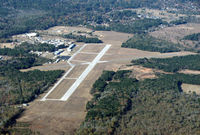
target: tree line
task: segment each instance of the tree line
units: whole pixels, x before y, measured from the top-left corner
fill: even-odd
[[[71,39],[75,39],[77,43],[78,42],[91,43],[103,43],[103,41],[95,37],[88,37],[81,35],[75,35],[71,33],[63,36],[65,38]]]
[[[186,69],[193,70],[200,70],[200,65],[199,61],[200,59],[200,55],[196,54],[198,55],[177,56],[176,56],[172,58],[151,58],[149,59],[145,58],[136,60],[132,60],[133,65],[141,65],[145,67],[153,68],[162,70],[168,72],[175,72]]]
[[[171,52],[178,52],[182,50],[180,49],[184,48],[179,44],[175,44],[168,41],[163,40],[155,38],[147,34],[135,34],[134,36],[122,44],[122,47],[129,48],[134,48],[147,51],[158,52],[164,53]]]
[[[193,33],[195,34],[191,34],[184,37],[183,39],[186,40],[199,41],[200,41],[200,33]]]
[[[129,11],[118,12],[109,14],[109,12],[119,9],[136,8],[140,8],[144,7],[160,9],[164,3],[158,0],[156,1],[151,0],[149,1],[135,1],[137,0],[123,1],[124,0],[116,1],[111,0],[103,1],[96,1],[98,0],[90,1],[85,1],[77,0],[73,1],[67,0],[63,1],[57,0],[30,0],[26,1],[22,0],[14,1],[16,0],[3,0],[0,4],[0,15],[2,18],[0,22],[0,38],[7,38],[13,35],[24,33],[37,29],[46,29],[53,26],[60,25],[67,25],[71,26],[80,25],[90,25],[91,23],[102,24],[107,23],[111,26],[112,30],[124,32],[138,33],[148,29],[154,26],[155,27],[163,22],[159,19],[146,19],[141,21],[137,21],[138,19],[136,13]],[[178,1],[171,1],[165,5],[175,6],[173,3],[179,3],[180,6],[185,5],[188,1],[183,2],[180,0]],[[136,23],[130,24],[130,17],[136,19]],[[119,23],[124,21],[125,19],[125,23]],[[153,5],[150,3],[154,3]],[[114,21],[117,20],[118,22]]]

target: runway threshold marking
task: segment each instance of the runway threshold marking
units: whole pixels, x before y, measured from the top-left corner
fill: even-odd
[[[106,45],[102,50],[95,58],[88,66],[84,71],[74,83],[67,91],[60,100],[63,101],[67,101],[71,95],[72,95],[82,82],[92,70],[104,55],[109,49],[111,46],[112,45]]]

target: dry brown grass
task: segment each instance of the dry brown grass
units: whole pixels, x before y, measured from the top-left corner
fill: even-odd
[[[73,60],[76,61],[90,62],[94,61],[92,60],[98,55],[96,54],[90,54],[80,53],[76,55]]]
[[[78,65],[76,66],[75,67],[68,75],[67,78],[78,78],[87,67],[89,65]]]
[[[60,61],[62,62],[56,63],[43,65],[41,66],[37,66],[26,69],[23,69],[19,71],[25,72],[35,70],[47,71],[52,70],[63,70],[68,71],[70,69],[70,65],[66,62]]]
[[[57,86],[59,87],[55,87],[57,88],[52,92],[50,94],[47,98],[48,99],[60,99],[67,91],[75,81],[74,79],[65,79]]]
[[[80,52],[87,52],[98,53],[106,46],[103,44],[89,44]]]

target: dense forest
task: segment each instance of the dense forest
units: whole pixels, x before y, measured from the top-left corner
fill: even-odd
[[[121,135],[133,134],[135,135],[148,134],[161,135],[159,134],[167,135],[171,134],[186,135],[196,135],[200,134],[199,126],[199,119],[200,121],[199,112],[199,96],[182,94],[171,91],[157,92],[146,90],[134,94],[132,99],[132,109],[126,114],[121,118],[120,125],[118,129],[116,130],[116,134]]]
[[[110,29],[111,27],[111,30],[122,32],[129,33],[144,33],[151,29],[152,28],[153,28],[157,27],[162,24],[163,25],[168,25],[168,23],[163,21],[160,19],[152,19],[144,18],[146,19],[141,19],[137,20],[132,23],[126,24],[125,25],[120,23],[117,23],[111,24]]]
[[[147,51],[159,52],[163,53],[170,52],[177,52],[182,50],[180,49],[184,48],[179,44],[174,44],[174,43],[159,39],[158,39],[146,34],[135,34],[135,35],[124,43],[123,42],[122,47],[129,48],[134,48]]]
[[[193,14],[199,14],[199,0],[169,0],[165,2],[161,0],[151,0],[143,1],[131,0],[127,1],[123,0],[109,0],[105,1],[93,0],[73,0],[75,1],[67,0],[16,0],[2,0],[0,4],[0,17],[1,15],[0,24],[0,38],[6,38],[16,34],[23,33],[33,30],[38,29],[46,29],[53,26],[58,25],[90,25],[93,23],[98,24],[102,24],[106,23],[111,25],[111,29],[113,30],[125,32],[134,32],[135,25],[139,24],[140,26],[140,21],[132,24],[128,24],[135,20],[127,21],[125,20],[131,16],[134,17],[137,22],[138,19],[136,13],[121,13],[117,12],[114,14],[111,12],[119,9],[136,8],[140,8],[145,7],[157,9],[165,9],[169,7],[174,8],[181,11],[184,11],[188,14],[194,12]],[[152,26],[148,24],[144,26],[146,28],[142,28],[142,30]],[[158,24],[154,24],[156,25],[160,24],[160,20],[150,20],[153,21],[158,21]],[[126,27],[125,31],[122,27]],[[126,29],[131,26],[131,29]]]
[[[180,18],[182,19],[175,20],[170,22],[170,24],[178,25],[185,24],[189,21],[189,18]]]
[[[189,55],[185,56],[178,56],[171,58],[153,58],[149,59],[145,58],[136,60],[132,60],[133,65],[141,65],[145,67],[153,68],[162,70],[168,72],[176,72],[185,69],[196,70],[200,70],[200,62],[199,64],[200,59],[200,55]]]
[[[42,45],[36,46],[25,43],[13,49],[5,48],[0,49],[0,55],[4,55],[12,57],[11,58],[7,60],[1,60],[0,63],[0,110],[1,108],[0,117],[0,134],[3,133],[10,133],[10,130],[6,130],[15,122],[15,118],[23,111],[21,104],[30,102],[31,101],[46,90],[62,75],[63,71],[59,70],[55,71],[41,71],[37,70],[25,72],[21,72],[20,69],[24,69],[29,68],[33,66],[40,65],[48,61],[50,61],[49,60],[45,58],[39,57],[37,55],[31,54],[29,52],[30,50],[34,50],[34,48],[39,51],[40,50],[45,50],[43,51],[49,50],[49,52],[52,48],[48,46],[44,48]]]
[[[168,74],[160,74],[157,78],[153,79],[138,80],[134,78],[130,78],[131,71],[120,71],[115,72],[111,71],[104,71],[99,79],[94,83],[91,93],[93,96],[92,100],[88,102],[86,107],[87,113],[85,120],[75,134],[85,135],[92,134],[113,134],[120,135],[133,134],[137,135],[146,134],[150,135],[153,134],[157,135],[164,134],[162,135],[175,134],[191,134],[198,135],[200,132],[200,117],[199,113],[200,105],[200,96],[196,95],[197,94],[188,95],[182,92],[180,85],[183,83],[200,84],[200,75]]]
[[[94,26],[87,26],[95,30],[102,30],[109,31],[111,30],[120,32],[131,33],[135,33],[139,34],[154,30],[156,28],[161,25],[170,25],[167,22],[163,21],[160,19],[153,19],[145,18],[141,19],[137,17],[136,18],[134,14],[128,19],[129,18],[125,18],[128,20],[124,20],[122,21],[127,21],[122,23],[119,18],[121,17],[119,16],[118,15],[119,19],[118,17],[119,20],[116,20],[113,22],[109,24],[111,25],[107,26],[98,25]],[[132,21],[130,18],[132,17],[134,16],[136,20]],[[123,15],[123,12],[127,12],[128,11],[123,11],[122,13]]]

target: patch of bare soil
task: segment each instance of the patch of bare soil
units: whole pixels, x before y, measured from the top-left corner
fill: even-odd
[[[154,70],[150,68],[146,68],[141,66],[123,66],[118,69],[120,70],[131,70],[132,72],[130,76],[131,77],[133,77],[139,80],[141,80],[149,78],[149,79],[156,78],[155,72]]]
[[[0,48],[11,48],[11,49],[15,47],[15,45],[11,43],[0,43]]]
[[[199,75],[200,73],[200,71],[192,70],[185,69],[185,70],[178,71],[180,72],[178,73],[188,74],[192,74]]]
[[[183,91],[184,92],[190,94],[192,94],[194,92],[199,95],[200,95],[200,85],[184,84],[184,82],[181,86],[181,87]]]

